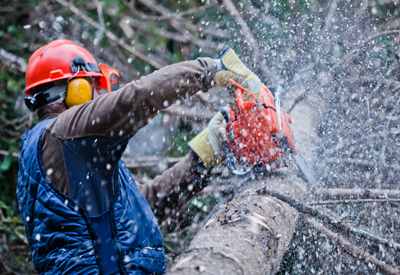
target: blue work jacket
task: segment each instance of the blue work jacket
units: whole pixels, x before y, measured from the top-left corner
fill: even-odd
[[[20,213],[24,221],[27,236],[32,253],[33,262],[37,271],[41,274],[163,274],[166,268],[166,263],[161,232],[149,205],[138,189],[130,173],[121,159],[115,170],[116,182],[116,190],[112,206],[107,211],[96,217],[89,217],[83,208],[56,188],[54,184],[48,181],[42,164],[41,153],[41,140],[46,127],[55,119],[48,119],[40,123],[31,130],[25,133],[21,142],[21,152],[19,160],[19,167],[17,193]],[[66,155],[66,159],[73,157]]]

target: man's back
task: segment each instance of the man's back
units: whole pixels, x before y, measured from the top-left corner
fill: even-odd
[[[40,139],[47,126],[55,120],[51,119],[42,122],[33,129],[26,133],[22,142],[17,194],[20,199],[19,203],[21,212],[25,221],[28,238],[30,245],[33,250],[33,260],[38,271],[51,274],[64,273],[99,274],[99,270],[104,274],[119,273],[119,265],[124,269],[143,270],[147,273],[161,274],[165,268],[165,259],[161,234],[156,221],[149,206],[137,188],[129,172],[121,161],[117,166],[118,176],[117,191],[111,209],[97,216],[88,216],[86,212],[82,207],[45,180],[45,174],[40,156]],[[99,267],[96,257],[101,259]]]

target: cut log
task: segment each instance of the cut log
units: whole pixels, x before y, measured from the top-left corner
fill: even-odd
[[[264,185],[265,179],[245,181],[242,185],[242,189],[232,201],[220,206],[218,210],[193,240],[189,248],[172,267],[169,274],[275,274],[279,268],[283,256],[292,238],[298,216],[298,212],[287,204],[272,197],[259,194],[255,191]],[[298,170],[292,169],[283,169],[269,177],[267,185],[269,189],[287,193],[299,200],[304,200],[307,193],[306,185],[297,175]]]

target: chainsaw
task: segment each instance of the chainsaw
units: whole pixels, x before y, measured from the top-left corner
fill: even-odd
[[[229,81],[236,86],[234,93],[237,107],[228,112],[224,109],[220,110],[226,122],[226,141],[222,141],[229,170],[232,174],[239,176],[243,176],[252,171],[256,173],[266,173],[279,168],[285,166],[290,154],[296,155],[293,133],[291,129],[291,117],[286,111],[282,99],[282,87],[278,85],[269,86],[270,89],[265,85],[261,83],[260,100],[246,89],[231,79]],[[245,101],[243,97],[243,93],[247,93],[255,99],[255,101]],[[235,162],[246,169],[240,172],[236,167]]]

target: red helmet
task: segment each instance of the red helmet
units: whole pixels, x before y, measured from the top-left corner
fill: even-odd
[[[103,77],[95,59],[88,51],[74,42],[69,40],[56,40],[40,48],[30,57],[26,74],[26,88],[25,93],[31,95],[30,91],[33,87],[58,80],[65,79],[72,77],[86,77],[89,75],[84,71],[77,68],[85,63],[83,67],[90,75],[92,77]]]

